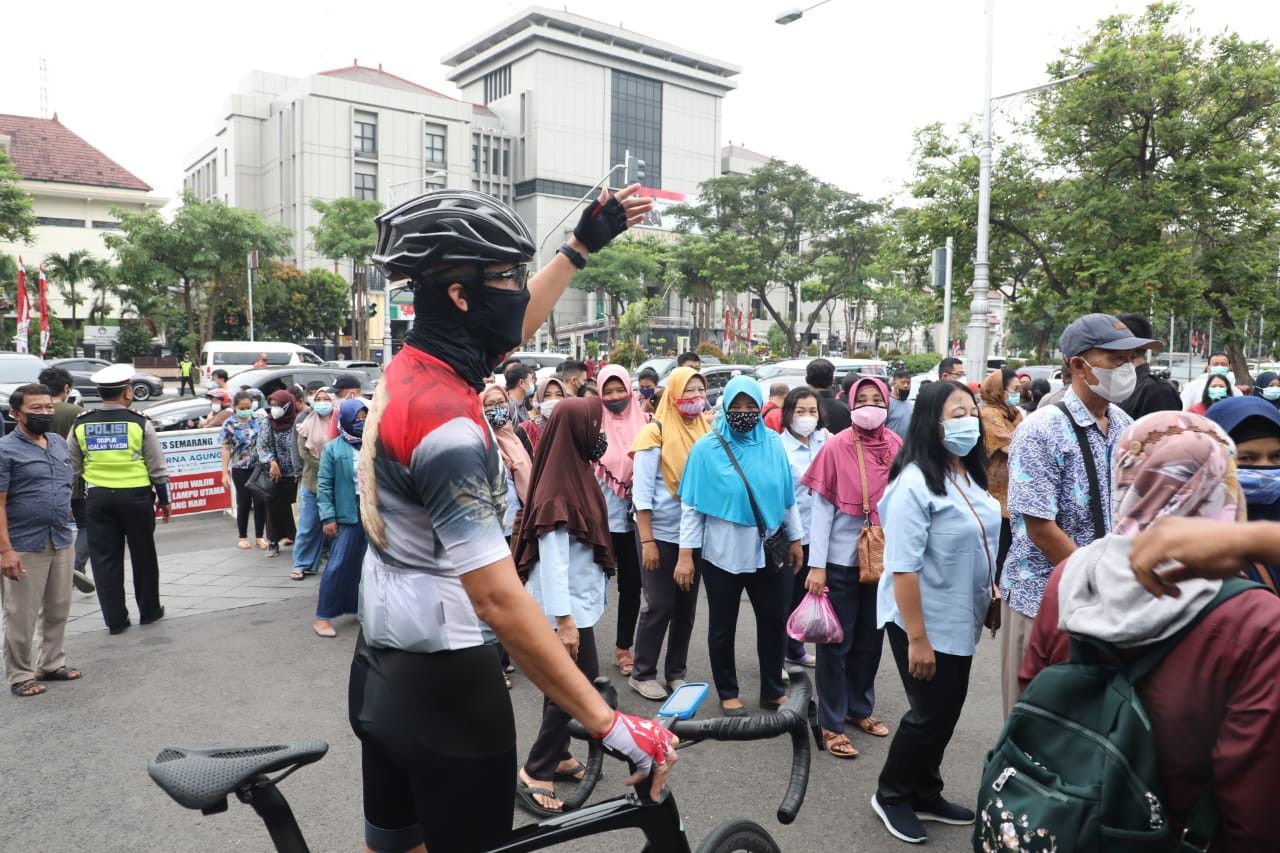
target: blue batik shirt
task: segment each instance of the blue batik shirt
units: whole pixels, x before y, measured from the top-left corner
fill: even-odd
[[[1074,429],[1058,406],[1049,406],[1032,413],[1016,430],[1009,448],[1008,508],[1012,530],[1012,543],[1005,561],[1000,591],[1013,610],[1034,619],[1054,567],[1028,537],[1024,516],[1054,521],[1080,547],[1096,539],[1090,505],[1090,482]],[[1112,526],[1112,492],[1111,459],[1122,432],[1134,421],[1118,406],[1110,403],[1107,408],[1108,428],[1106,436],[1076,393],[1069,389],[1062,399],[1077,424],[1085,427],[1097,470],[1105,528],[1108,532]]]

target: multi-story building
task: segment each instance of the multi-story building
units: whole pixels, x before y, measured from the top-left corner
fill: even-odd
[[[510,202],[534,230],[540,249],[536,265],[547,262],[574,224],[570,215],[595,185],[622,185],[621,165],[627,152],[645,163],[645,187],[665,204],[692,198],[701,182],[720,173],[721,98],[733,88],[737,67],[567,12],[532,7],[451,52],[443,59],[463,96],[458,100],[382,70],[358,65],[294,79],[255,70],[230,97],[217,130],[188,157],[185,186],[200,197],[254,210],[294,231],[293,261],[303,268],[332,264],[311,249],[309,227],[320,221],[311,201],[353,196],[394,204],[432,187],[471,187]],[[595,295],[570,290],[557,308],[558,322],[567,328],[596,317]],[[387,306],[371,324],[370,339],[380,339],[382,318],[400,320],[407,307]]]
[[[76,250],[87,250],[93,257],[108,260],[113,258],[102,237],[118,226],[112,207],[135,213],[163,206],[168,200],[151,194],[152,188],[60,122],[56,113],[51,119],[0,114],[0,150],[5,152],[22,179],[18,185],[31,196],[37,224],[30,244],[14,244],[0,241],[0,253],[23,257],[34,284],[38,265],[50,254],[66,255]],[[76,294],[85,301],[75,309],[83,341],[109,347],[118,328],[119,303],[109,295],[106,320],[97,317],[92,325],[84,325],[92,300],[92,281],[85,281]],[[49,311],[70,327],[72,308],[63,298],[61,288],[52,282],[48,289]]]

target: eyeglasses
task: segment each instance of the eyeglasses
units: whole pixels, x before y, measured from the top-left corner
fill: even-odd
[[[527,264],[519,264],[508,270],[497,272],[478,270],[476,278],[486,285],[496,289],[518,291],[522,291],[527,288],[528,272]]]

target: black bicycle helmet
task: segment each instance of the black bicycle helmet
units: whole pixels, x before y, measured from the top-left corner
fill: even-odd
[[[489,194],[463,189],[444,189],[423,194],[381,214],[377,219],[379,243],[371,259],[390,279],[422,279],[428,271],[461,263],[527,263],[535,254],[535,246],[528,228],[512,208]]]

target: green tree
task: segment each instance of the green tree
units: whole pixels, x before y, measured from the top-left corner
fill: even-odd
[[[910,336],[915,327],[926,321],[930,306],[929,298],[924,294],[901,285],[891,284],[873,288],[871,298],[875,308],[875,326],[888,332],[895,348],[901,349]]]
[[[572,286],[577,289],[596,292],[606,300],[607,309],[603,312],[609,319],[609,326],[624,337],[628,334],[622,330],[621,319],[631,306],[646,299],[648,293],[647,284],[658,280],[662,270],[661,258],[666,252],[665,245],[653,239],[619,239],[592,255],[589,265],[574,276]]]
[[[119,332],[115,342],[114,356],[117,361],[123,362],[130,361],[136,357],[150,356],[152,349],[153,334],[146,324],[138,320],[121,321]]]
[[[44,264],[47,280],[57,285],[64,301],[71,309],[72,356],[78,355],[75,340],[78,329],[77,309],[85,302],[83,294],[78,289],[86,280],[90,279],[96,270],[96,262],[88,250],[80,249],[71,251],[64,255],[55,253],[45,257]]]
[[[661,309],[663,304],[662,300],[654,298],[634,301],[622,314],[618,322],[618,330],[621,342],[639,344],[641,338],[646,337],[651,327],[652,321]]]
[[[257,322],[261,324],[262,336],[272,339],[300,342],[312,337],[328,338],[333,336],[344,320],[348,309],[348,286],[341,276],[322,268],[301,272],[294,265],[274,262],[264,267],[255,295]]]
[[[108,304],[110,297],[117,294],[120,270],[118,265],[109,260],[93,258],[90,263],[89,275],[93,283],[93,296],[88,317],[89,322],[105,323],[108,317]]]
[[[709,340],[712,335],[712,310],[716,298],[741,291],[752,274],[751,266],[757,258],[749,238],[731,231],[719,230],[709,234],[692,232],[683,234],[679,242],[673,245],[665,277],[667,286],[680,297],[693,303],[692,340]]]
[[[733,272],[720,281],[738,291],[750,291],[787,336],[791,354],[798,354],[802,327],[806,339],[819,319],[826,301],[837,298],[838,293],[818,293],[822,299],[806,319],[800,316],[801,286],[815,277],[819,260],[848,250],[849,236],[869,214],[860,198],[821,181],[801,167],[774,159],[747,176],[732,175],[710,179],[699,186],[699,204],[677,206],[671,213],[683,219],[682,230],[700,232],[715,240],[728,233],[739,239],[722,241],[717,252],[722,267]]]
[[[356,274],[357,268],[363,266],[378,244],[376,218],[383,208],[381,202],[347,197],[328,202],[318,199],[312,200],[312,207],[322,215],[319,224],[308,229],[312,236],[312,245],[319,254],[333,261],[336,274],[340,260],[349,260],[352,268],[350,299],[351,332],[355,351],[365,355],[367,349],[366,292],[360,285],[361,277]]]
[[[31,197],[19,184],[22,177],[16,170],[6,152],[0,150],[0,241],[15,243],[30,243],[36,222]]]
[[[122,268],[122,289],[154,288],[163,299],[177,298],[186,325],[186,344],[210,339],[215,320],[230,302],[244,307],[247,301],[246,257],[254,248],[264,257],[280,256],[289,250],[289,229],[265,223],[256,212],[230,207],[216,200],[204,203],[190,193],[184,193],[182,205],[170,221],[165,221],[156,210],[137,213],[114,209],[122,233],[106,235],[105,241],[116,252]]]

